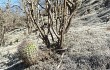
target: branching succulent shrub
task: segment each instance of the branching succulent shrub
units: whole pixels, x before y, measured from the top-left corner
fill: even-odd
[[[5,31],[4,20],[2,14],[3,13],[1,9],[0,11],[0,46],[3,46],[4,44],[4,37]]]
[[[68,30],[70,26],[72,17],[73,16],[75,15],[75,11],[77,8],[78,4],[78,0],[45,0],[45,7],[43,7],[43,6],[39,4],[39,0],[22,0],[22,2],[23,8],[27,18],[27,24],[29,27],[29,31],[30,30],[31,30],[30,28],[32,28],[31,24],[32,26],[33,24],[33,28],[34,27],[39,31],[40,35],[40,36],[47,47],[48,48],[57,49],[55,50],[61,49],[63,48],[63,44],[65,33],[67,33]],[[40,10],[38,6],[40,6],[47,12],[44,14],[47,14],[47,16],[42,15],[42,10]],[[47,17],[47,21],[45,24],[44,19],[46,17]],[[54,47],[53,45],[54,43]]]

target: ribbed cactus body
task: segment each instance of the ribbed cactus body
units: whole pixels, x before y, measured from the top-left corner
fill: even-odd
[[[50,58],[49,51],[50,50],[40,50],[36,44],[35,46],[35,43],[31,40],[26,40],[22,42],[18,47],[18,51],[20,55],[20,59],[24,61],[23,62],[27,65],[32,65],[42,60],[44,60]]]
[[[20,60],[21,58],[26,65],[31,65],[36,63],[37,59],[37,47],[32,41],[26,40],[28,41],[24,41],[18,46],[18,50],[20,55]]]

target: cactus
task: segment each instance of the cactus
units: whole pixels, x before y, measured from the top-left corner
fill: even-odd
[[[45,58],[49,58],[50,56],[49,55],[49,51],[48,50],[44,51],[43,51],[38,48],[39,47],[35,45],[32,41],[33,40],[27,40],[23,41],[19,46],[18,44],[18,51],[20,56],[19,57],[25,64],[26,65],[32,65],[40,61],[41,60],[45,60]]]
[[[20,55],[20,60],[21,58],[26,65],[31,65],[36,63],[37,59],[37,49],[36,45],[32,42],[28,40],[27,41],[23,41],[18,47],[18,51]]]

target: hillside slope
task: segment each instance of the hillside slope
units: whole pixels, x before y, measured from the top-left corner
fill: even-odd
[[[6,34],[6,35],[8,38],[6,48],[2,47],[0,47],[0,59],[1,57],[0,64],[0,69],[15,70],[24,70],[28,69],[33,70],[109,70],[110,68],[110,0],[82,0],[82,3],[80,7],[78,8],[76,16],[72,18],[71,25],[71,26],[68,32],[65,37],[65,41],[64,46],[68,49],[62,57],[58,55],[57,54],[57,58],[60,58],[59,62],[52,61],[52,60],[45,62],[40,61],[38,64],[34,65],[29,68],[27,68],[23,65],[22,61],[17,58],[17,45],[21,42],[26,38],[24,32],[25,34],[26,29],[16,30],[13,31]],[[30,35],[27,37],[33,40],[38,44],[40,45],[42,42],[42,41],[38,36],[36,39],[36,35],[34,33]],[[59,63],[60,61],[61,63],[61,64]],[[61,65],[60,66],[60,67],[57,66]]]

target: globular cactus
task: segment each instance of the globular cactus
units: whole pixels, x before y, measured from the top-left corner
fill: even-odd
[[[48,52],[49,51],[43,51],[38,48],[38,46],[34,45],[36,44],[31,41],[33,40],[26,40],[22,42],[18,47],[18,51],[20,55],[20,59],[22,59],[25,64],[28,65],[32,65],[36,63],[41,60],[49,57]]]

